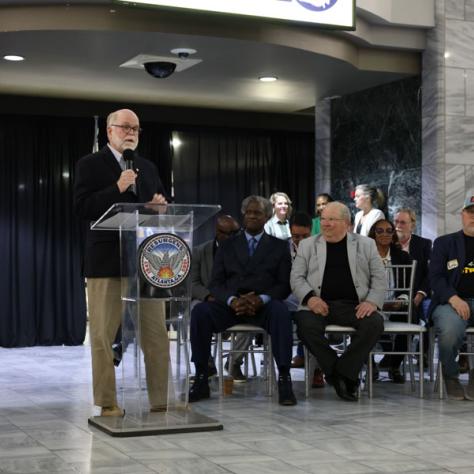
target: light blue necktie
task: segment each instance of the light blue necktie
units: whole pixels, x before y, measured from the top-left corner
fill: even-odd
[[[251,258],[254,254],[258,243],[256,238],[252,237],[249,241],[249,255]]]

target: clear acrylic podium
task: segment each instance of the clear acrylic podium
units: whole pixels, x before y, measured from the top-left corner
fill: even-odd
[[[122,318],[122,360],[116,373],[118,402],[125,410],[125,418],[95,416],[89,419],[89,423],[113,436],[137,436],[183,432],[218,430],[223,428],[219,422],[195,412],[188,405],[190,351],[189,344],[189,331],[191,288],[190,267],[194,231],[216,214],[221,206],[173,204],[161,205],[120,203],[113,206],[90,227],[95,230],[119,231],[120,239]]]

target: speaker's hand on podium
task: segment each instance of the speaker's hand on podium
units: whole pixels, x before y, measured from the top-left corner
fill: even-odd
[[[148,202],[151,204],[167,204],[167,201],[165,197],[161,194],[159,194],[155,193],[151,201]]]
[[[153,209],[156,213],[161,214],[165,213],[167,209],[167,205],[166,207],[167,202],[166,198],[161,194],[154,193],[152,200],[145,204],[145,207],[148,208]]]

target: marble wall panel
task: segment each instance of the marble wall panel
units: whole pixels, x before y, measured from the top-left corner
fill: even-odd
[[[331,171],[332,193],[335,198],[346,202],[354,213],[356,212],[351,197],[352,192],[357,184],[365,183],[380,188],[388,198],[383,209],[391,215],[394,209],[401,206],[412,206],[420,216],[421,209],[421,118],[420,77],[415,77],[355,93],[333,101],[331,117],[332,128]]]
[[[466,83],[466,115],[469,116],[474,117],[474,69],[465,70],[466,79],[465,77]]]
[[[330,193],[331,189],[331,104],[329,98],[318,102],[315,112],[315,134],[316,138],[315,145],[315,195],[323,192]]]
[[[447,55],[445,59],[446,67],[470,68],[474,68],[474,55],[472,52],[474,41],[474,22],[455,20],[446,20],[446,51]]]
[[[325,139],[323,140],[317,140],[315,144],[316,150],[316,159],[315,168],[316,176],[320,178],[325,175],[330,171],[331,151],[331,139]]]
[[[332,185],[331,180],[316,180],[315,185],[315,196],[321,193],[326,193],[331,194],[332,190]]]
[[[421,208],[423,214],[444,213],[445,207],[445,190],[444,186],[445,180],[445,169],[446,165],[443,163],[439,163],[439,164],[427,166],[422,166],[421,174],[422,204]]]
[[[437,213],[423,213],[423,217],[421,235],[426,238],[433,240],[439,236],[445,234],[445,221],[444,214],[440,215]]]
[[[420,195],[421,183],[421,167],[395,171],[391,171],[388,184],[388,198],[387,209],[389,217],[392,218],[399,207],[408,207],[417,210],[421,209]],[[419,212],[417,216],[421,217]]]
[[[445,10],[446,18],[453,19],[464,19],[465,10],[464,5],[464,0],[445,0]]]
[[[325,139],[330,139],[331,135],[331,103],[330,99],[325,99],[317,103],[315,110],[315,119],[316,140]]]
[[[465,174],[466,190],[469,190],[474,189],[474,164],[473,162],[472,166],[465,166]]]
[[[474,0],[464,0],[465,4],[465,19],[470,21],[474,21]]]
[[[471,117],[446,116],[446,131],[445,135],[446,147],[446,163],[455,164],[461,164],[472,165],[474,158],[474,118]]]
[[[465,166],[461,165],[446,165],[445,174],[445,213],[455,213],[460,209],[466,193],[465,172]]]
[[[464,69],[454,68],[446,68],[446,113],[452,115],[465,115],[465,109],[466,95],[465,92],[465,78],[466,74]]]
[[[435,116],[440,114],[444,114],[445,106],[445,97],[444,93],[445,83],[445,79],[443,71],[439,68],[431,68],[423,67],[422,78],[422,101],[423,115],[424,117]]]
[[[461,229],[462,225],[460,211],[459,211],[455,213],[447,213],[445,219],[445,227],[444,231],[439,235],[455,232]]]
[[[438,162],[444,162],[444,133],[445,135],[444,118],[441,116],[429,116],[427,117],[423,116],[422,123],[422,139],[423,147],[422,162],[424,167],[431,166],[436,166]]]
[[[445,36],[444,30],[446,21],[445,8],[445,0],[436,0],[435,7],[435,21],[436,27],[427,30],[426,35],[427,47],[424,52],[423,57],[423,68],[437,68],[444,64]]]

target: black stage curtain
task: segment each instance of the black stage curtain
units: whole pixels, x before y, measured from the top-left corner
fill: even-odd
[[[0,259],[2,267],[0,274],[0,346],[9,347],[40,345],[74,345],[83,343],[86,326],[86,311],[84,285],[80,264],[81,243],[79,222],[74,216],[72,206],[72,192],[75,161],[92,150],[94,123],[92,118],[84,119],[0,115],[0,155],[3,170],[0,174]]]
[[[309,133],[233,131],[222,129],[211,130],[186,130],[173,132],[173,137],[178,139],[182,144],[174,149],[173,162],[174,185],[176,202],[186,203],[221,204],[224,212],[240,218],[240,205],[243,198],[251,194],[256,194],[268,197],[275,191],[282,191],[288,194],[292,200],[294,209],[312,214],[314,203],[314,135]]]

